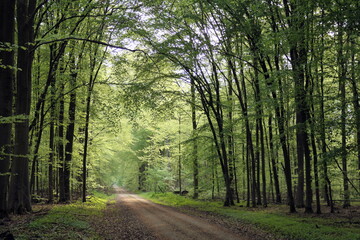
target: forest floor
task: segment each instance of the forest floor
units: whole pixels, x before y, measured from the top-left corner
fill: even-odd
[[[195,201],[188,198],[172,194],[156,195],[157,200],[152,197],[150,201],[131,193],[118,189],[115,198],[104,195],[92,195],[86,203],[77,202],[70,204],[34,204],[32,213],[19,216],[11,216],[11,221],[0,221],[0,239],[34,240],[39,239],[109,239],[143,240],[183,239],[246,239],[256,240],[319,239],[337,239],[360,240],[360,206],[354,206],[349,209],[338,208],[335,214],[326,213],[320,214],[306,214],[302,213],[288,214],[285,205],[277,205],[266,208],[245,208],[240,205],[230,208],[225,208],[218,204],[206,201]],[[166,196],[174,203],[176,199],[187,204],[170,204],[165,201]],[[8,231],[13,234],[14,238],[6,238],[1,234]],[[190,200],[196,203],[201,207],[190,204]],[[152,201],[163,202],[158,204]],[[158,197],[164,196],[163,200]],[[207,210],[202,207],[206,205]]]

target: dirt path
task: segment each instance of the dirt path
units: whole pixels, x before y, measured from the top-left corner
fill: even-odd
[[[191,216],[160,205],[156,204],[132,194],[121,193],[118,197],[118,201],[119,201],[129,207],[144,224],[154,235],[158,239],[172,239],[176,240],[187,239],[205,240],[218,239],[237,239],[246,240],[249,238],[242,237],[231,232],[227,229],[208,222],[198,217]]]
[[[95,220],[94,225],[98,233],[105,239],[127,239],[170,240],[174,239],[178,240],[193,239],[200,240],[204,239],[208,240],[217,239],[225,240],[236,239],[244,240],[271,239],[267,234],[237,222],[233,222],[219,218],[219,217],[199,212],[193,211],[188,214],[181,212],[174,208],[153,203],[136,195],[120,190],[115,204],[108,206],[103,217]]]

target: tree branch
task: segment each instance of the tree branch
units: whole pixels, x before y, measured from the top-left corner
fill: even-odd
[[[35,49],[40,46],[53,43],[56,42],[60,42],[64,41],[73,40],[84,41],[101,45],[106,46],[112,48],[124,50],[132,52],[141,52],[145,54],[147,54],[144,50],[138,49],[132,49],[121,46],[116,45],[108,43],[101,41],[83,38],[77,37],[67,37],[65,38],[57,39],[49,41],[39,42],[36,45],[34,49]]]

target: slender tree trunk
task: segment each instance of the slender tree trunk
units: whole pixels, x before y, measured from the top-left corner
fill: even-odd
[[[250,168],[249,151],[248,147],[246,147],[246,180],[247,196],[247,207],[250,207],[251,197],[251,188],[250,183],[251,179],[250,174]],[[242,150],[245,150],[245,146],[244,149]]]
[[[86,107],[85,125],[84,132],[84,149],[82,167],[82,201],[86,203],[87,181],[87,173],[88,175],[87,168],[87,156],[89,140],[89,129],[92,94],[96,80],[98,76],[100,70],[105,58],[107,51],[107,47],[104,49],[100,58],[98,58],[99,51],[100,49],[99,45],[95,45],[94,50],[90,44],[90,73],[89,80],[87,88]],[[104,20],[99,26],[98,31],[99,34],[96,37],[100,40],[104,34],[105,22]],[[111,33],[109,37],[111,39]]]
[[[343,182],[344,200],[343,207],[346,208],[350,206],[350,198],[348,182],[347,163],[347,153],[346,126],[347,107],[346,100],[346,90],[345,86],[346,82],[346,74],[347,72],[345,58],[343,50],[344,45],[343,38],[343,22],[338,22],[338,50],[339,84],[340,95],[341,107],[341,127],[340,125],[341,133],[341,154],[342,166]]]
[[[305,140],[306,128],[305,105],[305,98],[304,81],[303,62],[300,62],[298,50],[294,47],[289,51],[291,51],[291,55],[293,71],[295,92],[296,129],[296,137],[297,167],[298,177],[296,197],[296,207],[301,208],[305,206],[304,201],[304,183],[305,179],[304,174],[304,163],[305,149],[304,147],[306,139]]]
[[[262,205],[260,180],[260,148],[261,150],[260,143],[260,125],[262,112],[261,109],[261,100],[259,82],[258,77],[258,61],[256,57],[256,47],[254,43],[253,42],[252,50],[255,56],[253,61],[254,63],[254,83],[253,81],[254,89],[255,102],[256,110],[255,125],[256,130],[255,135],[255,141],[256,145],[255,150],[255,157],[254,166],[252,166],[253,172],[254,175],[256,172],[256,180],[255,187],[256,191],[257,205]],[[260,36],[256,36],[252,37],[257,39],[255,40],[256,42],[259,37]]]
[[[49,203],[53,203],[54,199],[53,198],[54,184],[54,180],[55,152],[55,121],[56,115],[55,117],[56,99],[55,101],[56,95],[56,69],[50,69],[49,75],[51,92],[50,101],[51,106],[50,107],[50,113],[49,136],[49,148],[48,173],[48,201]],[[56,54],[56,50],[57,46],[56,44],[52,44],[51,46],[50,44],[50,62],[53,62]]]
[[[76,89],[77,77],[80,65],[80,60],[81,60],[85,44],[83,44],[78,57],[79,61],[78,60],[77,64],[73,55],[70,61],[70,86],[71,90],[70,95],[70,100],[68,110],[68,124],[66,128],[66,132],[65,137],[66,141],[65,148],[65,158],[63,174],[64,176],[64,201],[70,201],[71,197],[70,179],[71,177],[71,164],[73,151],[74,139],[75,128],[76,112]]]
[[[59,201],[62,202],[66,202],[65,192],[64,181],[64,168],[65,164],[64,153],[64,94],[64,84],[61,84],[60,89],[59,111],[58,128],[58,140],[57,145],[59,157],[59,166],[60,164],[59,171]],[[61,70],[62,74],[64,74],[63,70],[62,72]]]
[[[212,182],[211,180],[212,184],[212,199],[215,199],[215,175],[216,177],[215,172],[215,166],[216,168],[215,163],[215,162],[216,161],[212,160],[212,165],[211,163],[212,169],[211,168],[212,172]]]
[[[281,203],[281,197],[279,180],[278,175],[278,171],[276,163],[274,149],[272,127],[272,115],[270,115],[269,118],[268,122],[269,132],[269,143],[270,153],[272,165],[274,180],[275,189],[276,197],[276,203]]]
[[[88,89],[86,101],[86,115],[85,120],[84,135],[85,133],[84,140],[84,148],[82,166],[82,202],[86,202],[87,182],[87,156],[89,137],[89,129],[90,113],[92,89],[92,75],[90,78],[90,84],[88,85]]]
[[[260,120],[260,126],[259,124],[260,132],[260,137],[261,155],[261,161],[262,169],[261,167],[262,175],[262,183],[263,201],[263,206],[266,207],[267,207],[268,202],[267,197],[267,189],[266,172],[265,153],[264,133],[264,129],[263,127],[262,120]]]
[[[256,107],[256,111],[257,117],[256,115],[257,129],[257,141],[256,141],[258,145],[257,147],[258,173],[260,176],[260,160],[261,162],[261,167],[262,187],[262,196],[263,200],[262,203],[264,207],[267,207],[266,184],[266,173],[265,154],[264,133],[262,117],[263,113],[262,107],[261,96],[260,85],[258,75],[258,70],[255,70],[255,81],[254,83]],[[258,178],[258,198],[260,199],[261,198],[260,193],[260,182]],[[258,66],[257,62],[258,62],[257,58],[255,58],[255,66]],[[258,199],[258,204],[261,204],[261,200],[259,200]],[[259,156],[259,154],[261,156],[261,160]],[[253,51],[256,52],[256,50]]]
[[[356,70],[356,66],[355,51],[356,47],[355,46],[355,41],[353,40],[351,44],[352,45],[351,50],[352,48],[351,67],[351,78],[352,94],[353,94],[352,98],[353,106],[355,114],[356,137],[357,164],[358,176],[358,186],[360,190],[360,111],[359,96],[357,84],[356,73],[355,75]]]
[[[237,203],[240,203],[238,188],[238,182],[237,167],[236,160],[235,158],[233,163],[234,169],[234,182],[235,192]],[[233,144],[234,150],[233,148],[234,154],[235,156],[235,143]]]
[[[179,188],[180,196],[182,193],[182,170],[181,153],[181,118],[179,115],[178,124],[178,156],[178,176]]]
[[[314,159],[314,168],[315,186],[316,204],[316,213],[320,214],[321,213],[320,196],[319,180],[318,173],[318,163],[317,150],[316,146],[314,130],[312,128],[311,133],[311,140],[312,148]]]
[[[314,78],[312,74],[311,67],[312,66],[307,66],[306,69],[308,90],[310,97],[309,103],[308,103],[310,111],[309,110],[307,118],[309,119],[310,138],[310,140],[313,156],[313,160],[315,184],[316,209],[316,213],[319,214],[321,213],[320,196],[319,180],[318,167],[318,151],[315,138],[315,107],[314,98],[315,100],[314,92],[315,88],[315,84],[314,80],[318,81],[318,79],[317,74],[315,80]],[[314,65],[315,73],[317,73],[318,66],[317,64],[317,60],[314,60],[313,54],[310,60],[310,61],[315,63],[312,65]],[[314,53],[316,52],[314,47],[313,40],[311,43],[311,52]],[[313,34],[313,30],[311,30],[311,35]]]
[[[324,74],[325,76],[323,57],[324,59],[324,51],[325,47],[324,40],[324,34],[321,34],[321,38],[320,40],[321,46],[321,50],[319,62],[320,64],[320,85],[319,83],[318,93],[321,98],[319,103],[320,105],[320,114],[319,118],[320,128],[320,139],[321,145],[322,163],[323,177],[324,181],[323,185],[325,198],[327,205],[331,207],[331,212],[335,211],[334,210],[333,207],[333,203],[330,196],[331,196],[331,183],[328,177],[328,173],[327,158],[325,157],[327,152],[326,145],[326,139],[325,120],[325,116],[324,103],[325,99],[324,92]],[[322,18],[324,18],[324,10],[322,10]],[[324,28],[323,24],[322,22],[322,27]],[[323,28],[322,31],[324,31]]]
[[[37,170],[38,170],[37,166],[38,164],[37,157],[38,149],[39,151],[38,140],[39,132],[43,130],[39,128],[39,124],[37,123],[31,130],[31,141],[30,139],[31,146],[33,146],[35,141],[35,147],[33,147],[33,158],[31,167],[30,180],[30,192],[33,196],[33,194],[38,194],[38,188],[36,188],[36,182],[38,174]],[[40,64],[38,64],[36,76],[35,81],[35,86],[40,86],[40,77],[41,71]],[[40,92],[36,87],[33,91],[35,96],[35,98],[39,98],[39,92]],[[40,55],[41,55],[38,51],[37,56],[37,62],[40,63]]]
[[[320,82],[320,86],[319,93],[321,97],[320,104],[320,138],[321,144],[322,160],[323,164],[324,186],[324,191],[327,204],[331,209],[331,213],[335,212],[334,211],[334,208],[332,198],[332,194],[331,183],[329,178],[328,175],[327,158],[325,157],[327,153],[326,144],[326,138],[325,121],[324,100],[324,71],[322,62],[322,58],[321,57],[320,64],[321,71]]]
[[[260,181],[260,143],[258,117],[257,115],[256,120],[255,141],[256,146],[255,149],[255,162],[254,160],[255,165],[253,167],[252,165],[252,170],[256,175],[256,183],[255,187],[257,203],[256,201],[257,206],[262,204],[261,200]]]
[[[7,202],[10,165],[12,122],[9,119],[0,124],[0,219],[8,216],[8,202]],[[0,64],[6,67],[0,67],[0,118],[12,117],[13,113],[12,109],[13,99],[13,82],[15,77],[13,68],[14,66],[14,49],[9,49],[9,51],[0,51]],[[15,18],[15,1],[11,0],[4,0],[0,2],[0,43],[2,48],[4,48],[3,43],[9,44],[8,48],[14,48]]]
[[[195,99],[196,101],[195,90],[195,85],[194,80],[195,79],[191,78],[191,103],[192,123],[192,129],[193,133],[192,136],[194,137],[193,150],[193,177],[194,193],[193,198],[196,199],[199,197],[199,173],[198,154],[198,148],[196,136],[197,125],[196,116],[196,105]]]
[[[229,169],[229,176],[231,183],[233,183],[230,187],[232,196],[234,196],[236,190],[237,193],[236,184],[236,179],[235,174],[236,176],[235,167],[235,161],[234,146],[233,115],[233,86],[232,81],[228,81],[228,94],[227,99],[229,103],[228,118],[228,130],[227,137],[228,149]],[[229,73],[231,79],[231,69]]]

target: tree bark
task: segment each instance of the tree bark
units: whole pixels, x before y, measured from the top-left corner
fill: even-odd
[[[70,60],[70,86],[71,90],[70,95],[70,100],[68,108],[68,124],[66,128],[65,139],[66,139],[65,150],[65,159],[63,172],[64,178],[64,201],[69,202],[71,199],[70,183],[71,171],[71,164],[73,151],[74,139],[75,128],[76,112],[76,102],[77,96],[76,89],[78,72],[80,67],[80,62],[82,58],[84,50],[85,44],[83,42],[80,52],[78,56],[78,62],[76,62],[75,57],[76,56],[72,56]]]
[[[49,148],[48,173],[48,201],[49,203],[53,203],[54,199],[53,200],[54,182],[54,171],[55,162],[54,158],[55,152],[55,112],[56,102],[55,98],[56,92],[56,68],[54,69],[50,69],[50,73],[49,74],[51,91],[50,102],[50,113],[49,136]],[[57,45],[55,44],[51,44],[50,47],[50,62],[53,62],[53,60],[56,54],[56,49]]]
[[[357,84],[356,76],[355,72],[356,72],[355,47],[355,40],[352,40],[351,47],[352,51],[352,55],[351,60],[352,58],[351,65],[351,76],[352,96],[352,101],[355,114],[356,137],[356,152],[357,152],[356,156],[357,160],[358,180],[358,186],[360,190],[360,113],[359,94]]]
[[[298,207],[305,206],[305,212],[313,212],[311,204],[312,200],[311,175],[311,163],[310,154],[307,131],[307,113],[309,112],[306,99],[305,78],[305,68],[307,60],[307,55],[305,37],[303,31],[305,27],[305,16],[306,6],[300,2],[289,4],[288,0],[283,0],[284,7],[286,16],[288,19],[289,30],[288,41],[290,45],[290,61],[292,66],[292,70],[294,83],[296,122],[296,144],[298,164],[298,182],[296,203]],[[305,162],[306,188],[306,205],[304,205],[304,160]]]
[[[82,166],[82,202],[86,202],[87,182],[87,156],[89,137],[89,129],[90,113],[91,101],[92,85],[93,84],[89,84],[88,89],[86,101],[86,114],[85,123],[84,134],[85,132],[84,141],[84,148]],[[92,82],[92,75],[90,78],[90,83]]]
[[[8,48],[9,51],[0,51],[0,75],[0,118],[4,118],[11,117],[13,114],[12,108],[13,100],[13,83],[15,75],[14,74],[14,49],[10,49],[14,47],[15,19],[15,1],[11,0],[0,1],[0,46],[3,48]],[[9,170],[10,164],[12,123],[10,119],[4,119],[0,125],[0,219],[8,216],[8,204],[7,200],[8,192],[8,187],[10,168]],[[2,46],[6,43],[9,46]]]
[[[343,207],[346,208],[350,206],[350,196],[348,183],[347,160],[347,152],[346,125],[347,108],[346,97],[346,88],[345,88],[347,73],[345,58],[343,50],[344,45],[343,36],[343,21],[338,22],[338,54],[337,59],[338,57],[339,77],[339,84],[341,107],[341,127],[340,125],[341,133],[341,154],[342,166],[343,184],[344,198]]]
[[[279,181],[278,174],[278,170],[276,164],[274,149],[272,127],[272,115],[270,115],[269,118],[268,122],[269,134],[269,142],[270,154],[272,169],[274,181],[275,191],[276,198],[275,202],[277,203],[281,203],[281,197]]]
[[[182,190],[182,170],[181,153],[181,118],[179,115],[178,124],[178,156],[178,174],[179,190],[181,196]]]
[[[199,197],[199,172],[198,153],[198,148],[196,136],[197,125],[196,116],[196,101],[195,103],[196,98],[195,93],[196,95],[195,89],[195,85],[194,80],[195,79],[191,78],[191,104],[192,124],[192,132],[193,132],[192,136],[194,137],[193,144],[193,183],[194,191],[193,198],[196,199]]]
[[[254,87],[255,91],[256,111],[256,116],[257,132],[258,132],[257,136],[258,140],[256,141],[258,145],[257,147],[257,151],[259,156],[257,157],[258,163],[256,163],[260,166],[260,160],[261,162],[261,167],[262,187],[262,205],[267,208],[266,183],[266,173],[265,154],[264,133],[262,117],[263,115],[260,86],[258,75],[258,71],[256,68],[255,70]],[[259,65],[257,64],[258,60],[256,56],[255,58],[255,66]],[[258,190],[260,193],[260,182],[258,179]],[[260,174],[259,168],[261,168],[259,166],[258,169],[258,174]],[[261,206],[261,201],[258,200],[258,204],[260,204]],[[259,196],[258,196],[259,200],[261,197]]]
[[[67,200],[65,196],[64,177],[64,168],[65,164],[64,153],[64,94],[63,96],[64,90],[64,83],[62,83],[60,87],[60,95],[59,108],[58,131],[58,140],[57,145],[59,160],[59,166],[60,164],[59,171],[59,202],[66,202]],[[61,70],[62,74],[64,74],[63,70],[62,72]]]
[[[28,170],[29,160],[28,156],[29,152],[29,119],[31,99],[31,71],[33,58],[33,54],[31,44],[34,38],[33,24],[36,5],[36,0],[30,0],[26,1],[16,1],[18,36],[18,47],[17,66],[19,70],[17,72],[16,87],[15,114],[20,116],[20,115],[25,117],[25,119],[15,124],[15,143],[14,152],[15,156],[12,163],[12,172],[9,196],[9,207],[11,212],[19,214],[31,211],[31,207],[29,183],[29,168]]]

